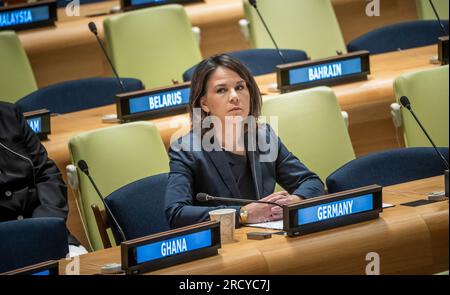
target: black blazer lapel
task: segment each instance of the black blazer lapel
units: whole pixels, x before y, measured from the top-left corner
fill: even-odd
[[[242,197],[240,193],[230,167],[226,159],[225,155],[223,151],[214,151],[206,153],[210,158],[221,177],[223,181],[234,197],[238,198]]]

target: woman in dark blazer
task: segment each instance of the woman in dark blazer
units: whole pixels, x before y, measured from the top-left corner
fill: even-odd
[[[315,197],[323,194],[323,183],[317,175],[309,170],[286,148],[270,126],[266,124],[257,123],[261,110],[262,100],[257,84],[247,68],[237,60],[225,55],[216,55],[201,62],[196,69],[192,81],[189,109],[192,123],[191,132],[171,144],[169,151],[170,163],[170,171],[166,193],[166,214],[171,227],[180,227],[209,220],[209,211],[225,207],[237,209],[237,223],[256,223],[282,219],[282,211],[279,206],[254,203],[243,206],[231,206],[216,201],[198,202],[195,197],[199,193],[205,193],[212,196],[234,198],[242,198],[272,202],[282,205],[298,202],[305,198]],[[280,184],[286,191],[274,192],[276,183]]]

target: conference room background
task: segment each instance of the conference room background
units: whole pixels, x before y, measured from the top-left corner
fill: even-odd
[[[448,274],[448,153],[449,139],[448,38],[449,0],[443,0],[155,0],[0,0],[0,101],[15,105],[59,169],[67,186],[67,228],[89,253],[71,259],[48,253],[29,258],[16,248],[17,262],[7,258],[11,251],[0,254],[3,261],[0,273],[9,271],[40,275],[66,274],[137,273],[186,275],[416,274]],[[168,152],[171,144],[193,128],[188,110],[192,76],[198,64],[204,59],[223,52],[241,61],[254,76],[262,97],[261,122],[268,122],[292,154],[320,177],[327,195],[283,208],[283,219],[276,224],[237,227],[233,244],[221,243],[214,224],[197,224],[187,228],[171,229],[164,212],[166,179],[170,170]],[[0,194],[12,193],[10,187],[1,179],[7,163],[0,162]],[[15,229],[8,222],[0,225],[0,238]],[[270,287],[258,281],[246,290],[262,290]],[[3,143],[0,136],[0,152],[19,152]],[[89,164],[89,173],[80,168],[80,159]],[[244,217],[237,211],[237,223]]]

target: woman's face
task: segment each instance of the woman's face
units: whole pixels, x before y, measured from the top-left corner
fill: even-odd
[[[226,116],[235,117],[239,117],[244,120],[249,115],[250,107],[250,95],[246,83],[236,72],[224,67],[218,67],[211,75],[206,86],[206,94],[200,101],[202,110],[208,113],[212,116],[217,116],[224,124]]]

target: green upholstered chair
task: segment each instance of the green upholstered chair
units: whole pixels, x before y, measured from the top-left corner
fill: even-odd
[[[15,32],[11,31],[0,32],[0,101],[5,101],[13,103],[28,94],[38,89],[30,64],[24,49],[20,41]]]
[[[325,180],[328,175],[344,164],[354,159],[355,155],[345,121],[342,115],[334,92],[329,87],[320,87],[307,90],[293,92],[272,97],[266,98],[263,103],[262,116],[278,116],[278,126],[271,124],[272,120],[267,119],[289,150],[296,156],[310,169],[318,174],[323,181]]]
[[[416,4],[418,16],[421,19],[430,19],[435,20],[436,18],[431,6],[430,5],[429,0],[416,0]],[[449,0],[433,0],[433,3],[440,18],[443,19],[448,20],[449,18]]]
[[[430,69],[413,72],[404,74],[396,78],[394,82],[394,88],[397,101],[403,96],[407,96],[411,102],[412,108],[422,123],[437,146],[445,147],[449,147],[449,66],[443,66]],[[431,146],[426,137],[408,110],[399,107],[397,102],[390,107],[393,108],[394,123],[398,127],[403,125],[405,142],[408,147]]]
[[[120,76],[138,78],[144,83],[147,89],[157,87],[171,85],[173,79],[180,81],[185,70],[201,61],[201,54],[189,20],[184,9],[181,5],[166,5],[138,10],[110,17],[104,20],[104,30],[107,47],[113,62]]]
[[[257,0],[258,7],[280,48],[287,49],[297,49],[304,50],[313,59],[329,57],[336,55],[336,50],[346,54],[346,46],[330,0]],[[251,44],[254,48],[274,48],[273,44],[254,8],[249,4],[247,0],[243,0],[245,16],[247,21],[249,32],[249,37]],[[241,26],[245,26],[246,22],[241,20],[240,22]]]
[[[99,129],[80,134],[70,139],[69,148],[73,165],[82,159],[88,163],[90,173],[104,197],[125,185],[142,178],[169,171],[169,159],[160,135],[155,125],[149,122],[137,122]],[[95,203],[99,208],[104,208],[88,179],[81,171],[75,171],[73,166],[69,169],[73,175],[69,175],[69,183],[73,186],[78,186],[81,215],[87,230],[87,234],[92,246],[95,250],[103,248],[94,215],[90,206]],[[75,177],[77,180],[77,184],[73,185]]]

